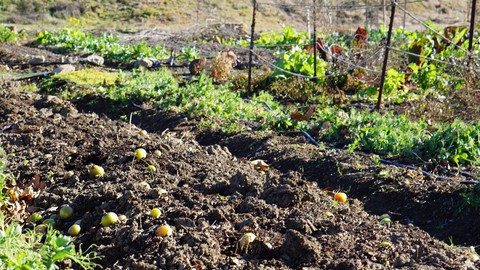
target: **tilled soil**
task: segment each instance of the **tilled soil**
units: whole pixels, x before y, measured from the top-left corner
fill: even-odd
[[[375,163],[372,158],[313,146],[301,135],[261,134],[255,133],[224,135],[207,130],[196,130],[193,120],[154,111],[136,113],[133,118],[138,127],[123,120],[111,120],[105,115],[88,112],[56,97],[16,91],[14,84],[4,85],[0,98],[0,111],[3,126],[17,124],[2,134],[2,146],[7,154],[7,169],[17,177],[20,188],[30,186],[39,194],[35,199],[23,198],[24,202],[31,206],[26,213],[17,211],[17,218],[29,216],[28,211],[40,211],[46,216],[57,211],[56,206],[70,204],[75,210],[73,218],[57,220],[57,228],[64,233],[76,220],[81,220],[82,231],[74,242],[85,247],[91,246],[104,257],[99,263],[106,269],[477,269],[480,264],[470,249],[441,242],[450,236],[455,244],[478,245],[478,209],[461,208],[459,193],[465,186],[452,182],[443,182],[424,178],[420,172]],[[127,219],[108,227],[101,227],[100,220],[105,211],[126,215]],[[161,237],[155,235],[156,227],[168,223],[173,229],[173,236]],[[96,179],[88,174],[93,163],[105,168],[105,176]],[[345,191],[349,196],[347,203],[336,203],[333,199],[334,191]],[[251,165],[251,160],[264,159],[270,166],[268,170],[260,170]],[[135,160],[133,151],[141,146],[149,152],[145,159]],[[159,218],[149,217],[152,207],[158,207],[163,211]],[[392,223],[381,223],[378,216],[389,212]],[[246,233],[252,233],[257,237],[252,242],[241,240]],[[147,165],[155,165],[156,172],[146,171]],[[64,179],[66,171],[74,171],[73,177]],[[141,129],[148,129],[148,134],[142,136]],[[153,154],[156,149],[162,151],[159,156]]]

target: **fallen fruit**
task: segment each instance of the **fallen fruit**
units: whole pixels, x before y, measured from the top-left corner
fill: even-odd
[[[347,196],[346,194],[342,192],[337,192],[339,193],[335,193],[334,198],[337,201],[343,203],[347,201]]]
[[[150,216],[156,218],[158,218],[161,214],[161,210],[158,208],[153,208],[150,213]]]
[[[161,226],[156,229],[156,235],[159,236],[163,236],[161,237],[167,236],[171,236],[173,233],[173,231],[171,227],[167,224]]]
[[[162,154],[160,150],[155,150],[154,153],[155,156],[160,157]]]
[[[383,247],[391,247],[392,245],[393,244],[387,241],[385,241],[381,243],[380,246]]]
[[[101,221],[101,225],[105,227],[109,226],[117,222],[119,218],[118,218],[117,214],[113,212],[109,212],[102,217]]]
[[[148,132],[145,130],[141,130],[140,133],[140,135],[144,136],[148,135]]]
[[[55,220],[48,218],[50,219],[46,219],[41,223],[47,226],[55,227]]]
[[[68,205],[63,205],[60,210],[59,212],[60,218],[65,219],[70,218],[73,214],[74,211],[72,207]]]
[[[390,215],[388,214],[384,214],[382,215],[377,219],[382,220],[386,218],[391,219]]]
[[[135,157],[138,159],[142,159],[146,157],[147,155],[147,153],[145,149],[141,148],[140,148],[136,150],[135,153]]]
[[[68,230],[68,234],[71,236],[76,236],[80,233],[81,229],[80,225],[76,224],[73,224]]]
[[[93,165],[93,166],[90,171],[90,175],[95,177],[99,177],[103,176],[105,172],[103,168],[102,167],[97,165]]]
[[[39,224],[41,225],[36,226],[34,230],[37,233],[42,234],[46,232],[47,226],[48,225],[43,224]]]
[[[29,220],[32,222],[36,222],[44,218],[43,217],[41,214],[37,213],[33,213],[30,217]]]
[[[386,217],[386,218],[381,219],[380,223],[384,224],[388,224],[391,223],[391,219]]]
[[[156,167],[153,165],[149,165],[148,167],[147,165],[147,170],[150,171],[155,172],[156,171]]]
[[[118,220],[121,221],[125,221],[127,218],[125,215],[121,214],[119,215],[118,216]]]

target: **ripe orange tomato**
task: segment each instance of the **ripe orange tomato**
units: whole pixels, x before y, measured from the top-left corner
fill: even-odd
[[[337,192],[339,193],[335,193],[334,198],[337,201],[343,203],[347,201],[347,196],[346,194],[342,192]]]

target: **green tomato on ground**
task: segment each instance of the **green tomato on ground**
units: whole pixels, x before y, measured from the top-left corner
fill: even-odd
[[[80,225],[77,224],[73,224],[68,230],[68,234],[71,236],[76,236],[80,233],[81,229]]]
[[[136,150],[135,153],[135,157],[138,159],[142,159],[146,157],[147,155],[147,153],[145,149],[141,148],[140,148]]]
[[[119,218],[118,218],[117,214],[113,212],[109,212],[102,217],[101,221],[101,225],[105,227],[109,226],[117,222]]]
[[[103,168],[101,166],[95,165],[91,168],[91,169],[89,173],[90,173],[91,176],[95,177],[99,177],[103,176],[105,172]]]
[[[63,205],[60,210],[59,212],[60,218],[65,219],[70,218],[73,214],[74,211],[72,207],[68,205]]]

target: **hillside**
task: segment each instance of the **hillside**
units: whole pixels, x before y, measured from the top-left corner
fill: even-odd
[[[98,1],[84,0],[80,1],[64,0],[59,1],[39,0],[5,0],[0,3],[0,19],[1,23],[23,25],[28,29],[57,27],[67,24],[66,19],[73,17],[79,18],[82,25],[87,28],[116,30],[129,32],[147,28],[162,29],[172,31],[196,28],[220,23],[251,24],[252,10],[251,1],[218,0],[212,1],[195,1],[191,0],[179,1],[166,0],[162,1],[157,0],[139,1],[124,0],[120,1]],[[367,8],[387,2],[382,0],[368,1],[331,0],[333,1],[316,1],[321,3],[317,11],[317,26],[320,31],[338,31],[354,29],[359,26],[376,27],[389,17],[388,10],[384,12],[383,7]],[[287,0],[281,1],[274,0],[270,1],[258,1],[258,9],[256,26],[259,31],[276,30],[280,29],[283,24],[292,25],[297,29],[304,31],[308,30],[308,19],[312,20],[313,11],[305,7],[314,1],[300,1]],[[440,25],[457,25],[466,23],[468,11],[468,1],[450,1],[431,0],[423,2],[407,4],[407,9],[415,16],[422,20],[430,20]],[[408,15],[405,20],[406,28],[420,28],[418,23]],[[397,10],[396,25],[401,27],[404,23],[404,16],[402,11]]]

